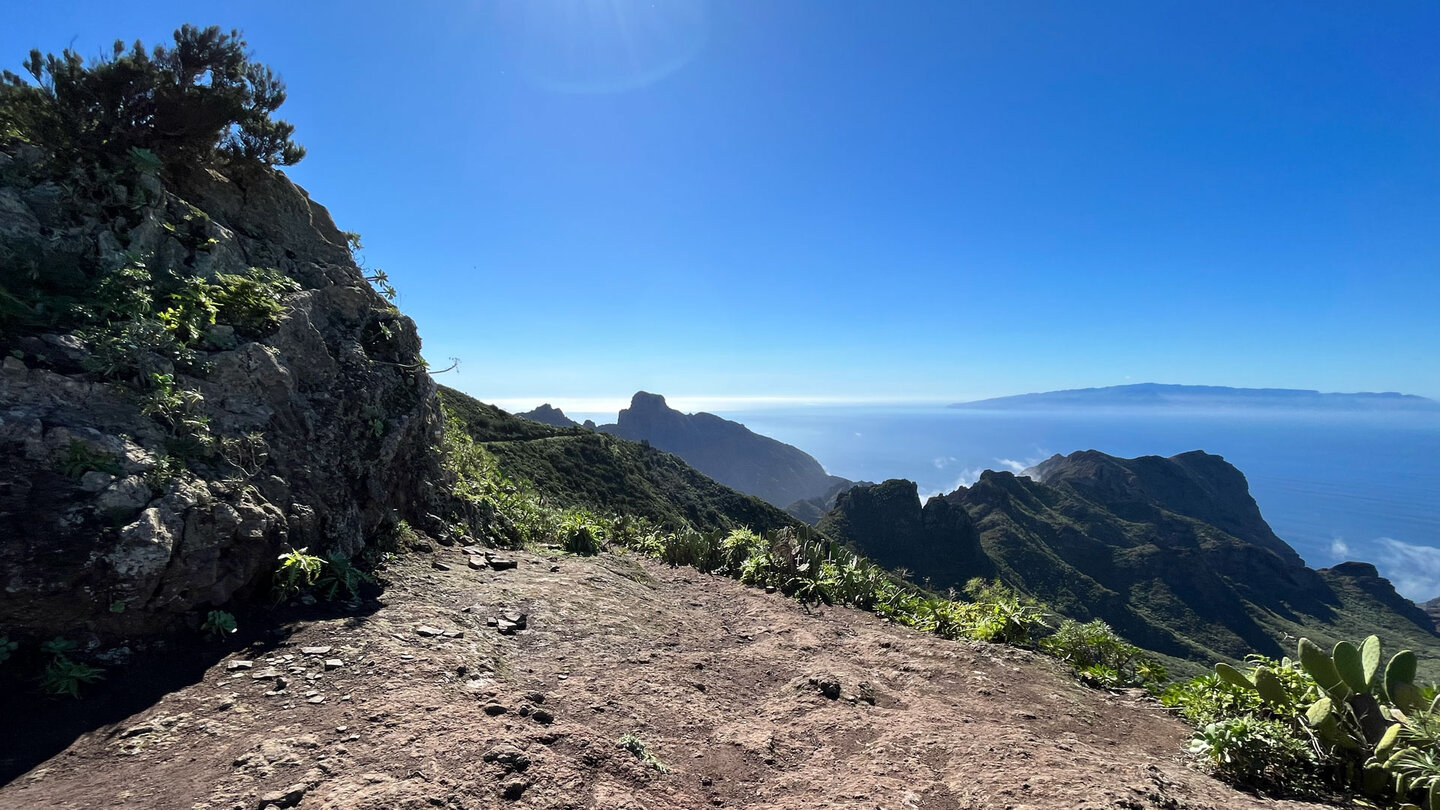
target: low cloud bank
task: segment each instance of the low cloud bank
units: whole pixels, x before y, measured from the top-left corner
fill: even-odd
[[[1403,596],[1416,601],[1425,601],[1440,595],[1440,548],[1408,543],[1388,537],[1379,537],[1374,542],[1374,562],[1381,575],[1389,579]],[[1343,539],[1339,544],[1345,546]]]

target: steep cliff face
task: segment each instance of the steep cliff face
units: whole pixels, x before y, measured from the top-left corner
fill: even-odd
[[[1252,651],[1279,657],[1290,649],[1285,637],[1304,635],[1327,642],[1379,632],[1388,644],[1440,652],[1440,640],[1425,613],[1406,601],[1367,564],[1351,563],[1318,572],[1310,569],[1265,524],[1240,472],[1219,457],[1194,451],[1171,458],[1120,459],[1091,451],[1050,459],[1034,471],[1039,480],[1004,472],[987,472],[973,485],[927,503],[925,515],[942,503],[966,515],[972,545],[958,545],[938,539],[922,519],[913,483],[892,481],[870,490],[850,490],[819,525],[889,565],[902,565],[937,588],[961,584],[970,577],[995,575],[1073,618],[1105,620],[1134,643],[1169,656],[1199,663],[1239,658]]]
[[[815,459],[797,448],[752,432],[743,425],[708,413],[686,414],[669,407],[663,396],[638,391],[629,408],[620,411],[617,424],[600,426],[600,430],[626,439],[648,442],[658,448],[679,456],[692,466],[721,483],[784,508],[797,501],[824,495],[844,479],[828,475]]]
[[[327,211],[277,171],[259,168],[150,170],[83,176],[65,192],[43,151],[24,145],[0,151],[0,278],[5,296],[0,403],[0,625],[18,632],[140,633],[166,629],[199,609],[265,584],[284,547],[356,556],[400,517],[439,532],[431,512],[445,510],[445,474],[433,449],[440,426],[435,387],[423,366],[416,327],[371,289]]]
[[[1084,497],[1104,503],[1114,513],[1146,521],[1161,510],[1199,520],[1259,547],[1273,552],[1292,565],[1302,564],[1299,555],[1270,529],[1251,495],[1244,474],[1219,456],[1196,450],[1167,458],[1152,456],[1124,460],[1092,450],[1054,456],[1023,474],[1051,486],[1066,485]]]
[[[938,587],[957,586],[974,577],[993,575],[994,569],[980,546],[977,533],[964,507],[940,498],[931,498],[922,507],[916,483],[896,478],[880,484],[854,487],[840,494],[833,509],[818,521],[817,528],[831,538],[850,545],[886,568],[909,570],[917,581],[928,580]]]

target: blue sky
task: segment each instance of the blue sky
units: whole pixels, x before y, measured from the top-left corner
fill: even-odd
[[[1429,3],[902,3],[748,0],[636,3],[601,1],[308,3],[42,3],[11,9],[0,35],[0,63],[16,71],[29,47],[97,53],[116,37],[158,43],[183,21],[243,28],[258,59],[279,69],[291,91],[283,113],[311,154],[289,173],[366,242],[365,261],[390,273],[435,365],[463,361],[444,381],[487,399],[511,402],[622,398],[642,387],[678,398],[957,399],[1140,381],[1440,393],[1440,47],[1440,5]]]

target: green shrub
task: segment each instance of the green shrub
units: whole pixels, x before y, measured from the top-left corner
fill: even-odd
[[[1382,669],[1380,639],[1372,635],[1358,646],[1342,641],[1328,654],[1306,638],[1299,641],[1296,660],[1252,657],[1242,669],[1218,662],[1214,673],[1168,689],[1161,700],[1199,727],[1191,750],[1207,758],[1221,774],[1243,783],[1284,792],[1313,792],[1317,786],[1360,791],[1376,800],[1440,806],[1440,768],[1437,763],[1440,721],[1434,687],[1422,689],[1413,684],[1417,663],[1414,653],[1401,650]]]
[[[88,471],[98,471],[118,476],[123,472],[118,456],[91,451],[88,445],[78,440],[72,440],[67,449],[65,457],[59,462],[60,471],[70,478],[78,480]]]
[[[231,613],[221,610],[211,610],[201,627],[201,631],[212,638],[218,640],[222,639],[237,632],[238,628],[235,618]]]
[[[606,530],[599,518],[584,510],[569,510],[561,519],[558,531],[560,545],[565,552],[585,556],[591,556],[599,553],[602,549]]]
[[[279,600],[290,598],[315,585],[325,564],[325,560],[319,556],[307,554],[307,548],[292,549],[279,556],[279,565],[273,577],[273,587]]]
[[[648,766],[661,773],[669,773],[670,769],[652,753],[641,739],[633,734],[625,734],[616,742],[617,746],[631,753]]]
[[[358,600],[360,585],[376,581],[372,575],[354,565],[350,559],[338,553],[331,553],[326,559],[321,570],[314,580],[314,590],[328,601],[333,601],[342,596],[348,601]]]
[[[1101,688],[1145,687],[1157,688],[1165,682],[1167,675],[1165,668],[1150,654],[1119,637],[1105,622],[1098,620],[1082,623],[1066,618],[1061,623],[1054,634],[1041,640],[1040,645],[1042,650],[1070,664],[1082,681]]]
[[[0,663],[3,663],[9,659],[13,653],[19,646],[18,642],[10,640],[8,636],[0,636]]]
[[[274,269],[253,267],[245,274],[217,274],[217,283],[210,294],[215,304],[217,322],[230,325],[249,337],[262,337],[273,329],[286,309],[282,302],[285,295],[299,291],[301,285]]]
[[[1306,741],[1296,736],[1288,725],[1282,721],[1261,719],[1248,714],[1209,723],[1197,731],[1190,744],[1190,753],[1208,759],[1221,775],[1248,786],[1265,787],[1290,792],[1311,792],[1316,781],[1312,774],[1316,761],[1315,753]]]
[[[74,642],[61,638],[56,638],[42,644],[42,651],[49,654],[51,658],[40,678],[41,689],[51,695],[68,695],[78,699],[82,686],[103,678],[102,669],[74,661],[70,656],[76,646]]]
[[[968,607],[962,609],[961,621],[966,626],[965,635],[973,639],[1028,647],[1035,634],[1048,627],[1041,606],[1034,600],[1022,595],[1000,582],[975,578],[966,583],[964,592],[971,601]]]
[[[163,164],[204,162],[218,158],[252,161],[267,165],[292,165],[304,157],[304,149],[292,141],[293,126],[271,116],[286,100],[284,85],[269,67],[250,61],[240,32],[186,25],[174,32],[174,47],[157,46],[149,52],[138,42],[128,47],[118,40],[109,55],[89,61],[68,48],[58,56],[33,50],[24,65],[35,85],[8,71],[0,75],[0,137],[38,144],[67,159],[103,157],[115,162],[129,158],[134,150],[145,150]]]

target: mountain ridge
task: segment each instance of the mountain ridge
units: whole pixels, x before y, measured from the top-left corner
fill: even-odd
[[[632,396],[630,407],[620,411],[616,423],[598,426],[597,430],[629,440],[648,442],[657,448],[675,454],[700,471],[725,485],[760,498],[782,509],[802,500],[827,497],[837,486],[850,482],[828,474],[817,460],[804,451],[767,436],[755,433],[742,424],[705,412],[686,414],[669,407],[662,395],[641,391]]]
[[[1316,390],[1272,388],[1242,388],[1221,386],[1139,383],[1135,384],[1031,393],[949,404],[947,408],[984,410],[993,409],[1039,409],[1055,407],[1146,407],[1315,409],[1336,410],[1397,409],[1440,412],[1440,402],[1421,396],[1392,392],[1321,392]]]
[[[1253,651],[1277,657],[1287,653],[1286,636],[1308,635],[1328,642],[1378,631],[1431,657],[1440,650],[1440,638],[1426,613],[1399,595],[1368,563],[1349,563],[1315,571],[1303,565],[1298,555],[1269,529],[1250,495],[1242,473],[1219,457],[1197,451],[1166,458],[1121,459],[1091,450],[1046,460],[1033,477],[986,470],[974,484],[921,504],[912,482],[884,482],[880,499],[850,489],[818,527],[876,560],[909,568],[917,581],[929,579],[934,588],[958,587],[971,576],[994,576],[1075,619],[1104,619],[1129,640],[1191,669],[1222,659],[1236,660]],[[972,528],[970,535],[945,540],[966,562],[936,558],[932,536],[905,515],[923,515],[940,502],[963,509]]]

